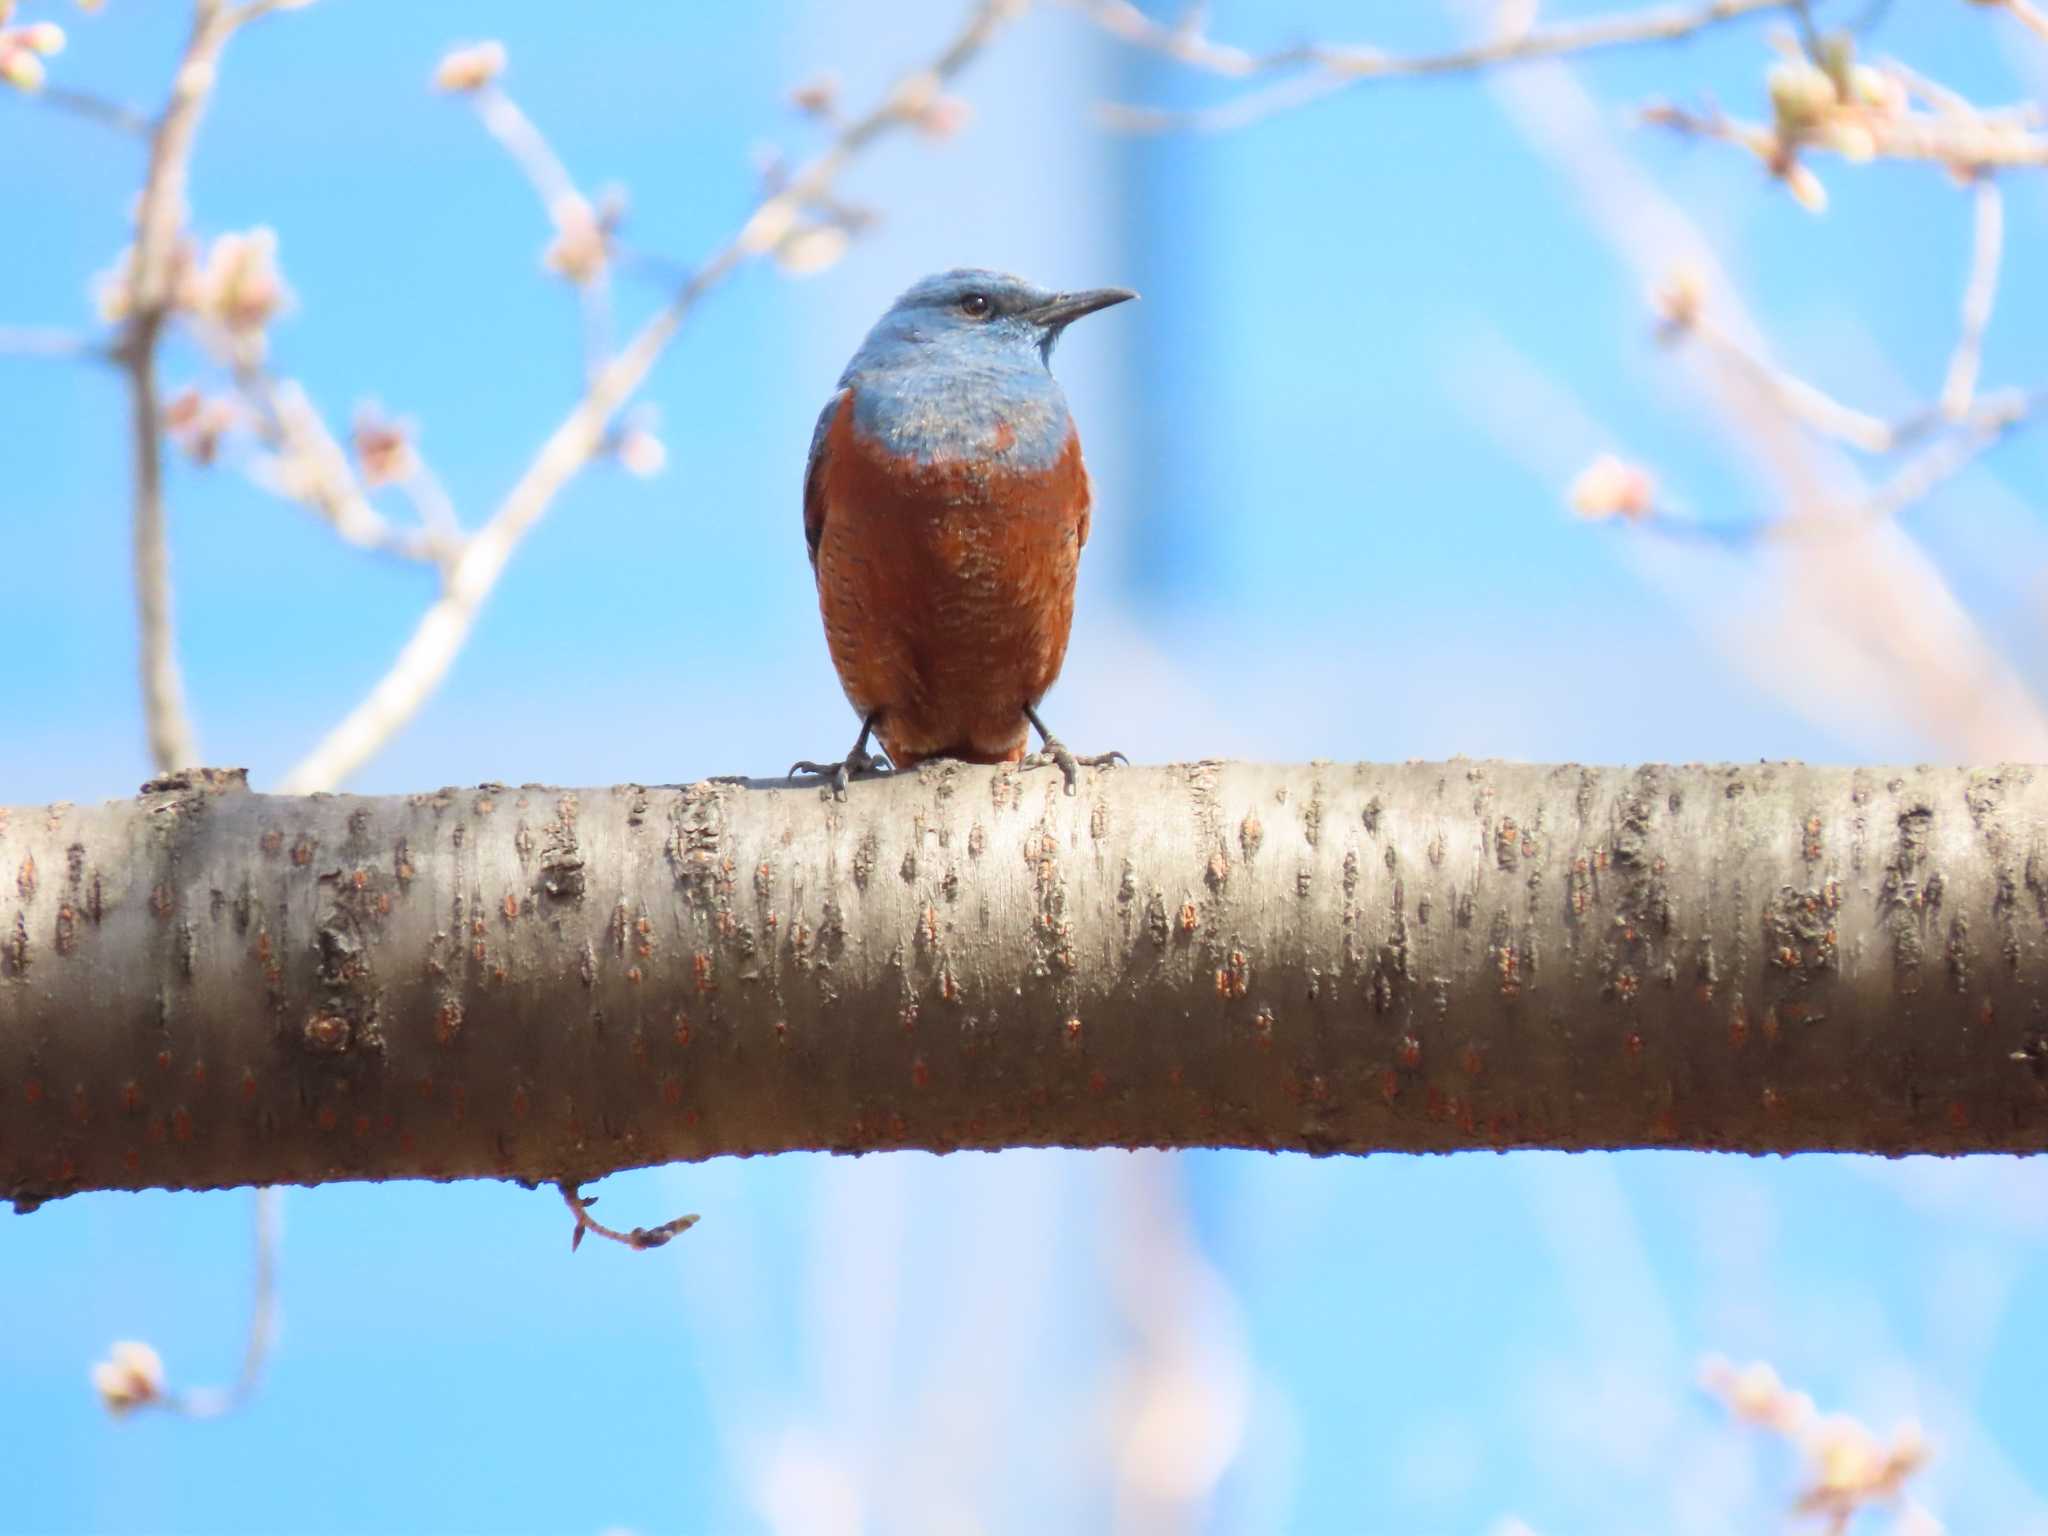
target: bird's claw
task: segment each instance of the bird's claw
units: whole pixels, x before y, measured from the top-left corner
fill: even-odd
[[[829,763],[819,763],[801,759],[792,765],[788,777],[795,778],[800,774],[828,778],[835,798],[844,800],[851,779],[884,776],[893,771],[885,757],[857,748],[843,759]]]
[[[1079,771],[1081,767],[1106,768],[1121,764],[1128,765],[1129,757],[1118,751],[1078,756],[1057,739],[1048,737],[1040,750],[1021,759],[1018,766],[1021,770],[1056,765],[1062,770],[1067,795],[1075,795],[1078,790]]]

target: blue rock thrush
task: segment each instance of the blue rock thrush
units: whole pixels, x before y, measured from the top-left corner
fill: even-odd
[[[1118,287],[1057,294],[996,271],[958,269],[926,278],[908,289],[878,321],[848,364],[814,431],[804,490],[804,523],[830,654],[862,728],[855,746],[840,763],[798,762],[790,771],[827,775],[842,794],[849,777],[881,770],[866,748],[872,734],[897,771],[936,756],[983,763],[1058,764],[1072,794],[1080,765],[1106,766],[1121,754],[1079,759],[1049,733],[1035,708],[1059,674],[1069,639],[1079,556],[1090,532],[1090,490],[1076,430],[1048,360],[1070,322],[1136,295]],[[1025,757],[1030,727],[1044,739],[1040,753]]]

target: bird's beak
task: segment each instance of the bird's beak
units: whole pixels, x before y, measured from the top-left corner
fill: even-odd
[[[1025,319],[1055,332],[1077,319],[1100,310],[1139,297],[1134,291],[1121,288],[1101,288],[1057,295],[1047,302],[1025,313]]]

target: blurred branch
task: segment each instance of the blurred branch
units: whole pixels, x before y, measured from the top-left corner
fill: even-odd
[[[1858,1514],[1885,1506],[1900,1509],[1896,1532],[1940,1533],[1942,1526],[1906,1492],[1907,1486],[1928,1464],[1932,1451],[1919,1423],[1909,1420],[1897,1427],[1888,1445],[1861,1420],[1842,1413],[1821,1414],[1809,1394],[1787,1388],[1770,1364],[1758,1362],[1739,1368],[1720,1356],[1711,1356],[1702,1362],[1701,1385],[1724,1404],[1734,1419],[1779,1435],[1797,1449],[1806,1465],[1806,1480],[1790,1511],[1796,1517],[1820,1517],[1825,1536],[1845,1536]]]
[[[2048,751],[2048,717],[2019,674],[1992,644],[1931,559],[1885,512],[1990,444],[1974,442],[1903,470],[1894,485],[1872,489],[1852,463],[1774,388],[1760,388],[1754,372],[1709,368],[1701,379],[1735,448],[1734,461],[1782,514],[1776,521],[1741,525],[1738,541],[1767,546],[1773,558],[1748,566],[1736,603],[1718,586],[1700,615],[1759,682],[1803,713],[1841,729],[1908,728],[1945,757],[2032,761]],[[1488,76],[1526,135],[1579,192],[1596,228],[1659,296],[1666,330],[1713,292],[1720,326],[1753,357],[1765,355],[1758,331],[1696,222],[1617,143],[1607,115],[1564,68]],[[1941,423],[1937,411],[1899,425],[1813,407],[1834,401],[1792,391],[1809,414],[1893,447]],[[1840,103],[1842,86],[1801,59],[1782,65],[1796,99]],[[1850,88],[1883,96],[1883,82],[1851,67]],[[1693,290],[1673,312],[1670,273],[1684,271]],[[1720,538],[1714,527],[1680,525],[1674,531]]]
[[[1940,411],[1951,420],[1959,420],[1969,411],[1979,376],[1983,344],[1996,298],[2003,241],[2003,200],[1996,181],[1982,176],[1976,182],[1972,264],[1961,308],[1961,330],[1948,367],[1940,397]]]
[[[1373,80],[1440,75],[1686,38],[1723,23],[1758,14],[1798,10],[1798,0],[1711,0],[1707,3],[1654,6],[1543,26],[1534,25],[1534,6],[1513,6],[1514,20],[1497,35],[1479,43],[1430,54],[1398,55],[1365,46],[1309,43],[1267,53],[1254,53],[1212,41],[1195,25],[1171,25],[1153,19],[1128,0],[1066,0],[1094,24],[1129,44],[1151,50],[1202,72],[1236,80],[1291,69],[1304,73],[1215,108],[1181,111],[1112,104],[1104,110],[1113,126],[1140,132],[1232,129]]]
[[[2044,10],[2032,0],[2002,0],[2002,7],[2038,36],[2048,41],[2048,10]],[[1992,0],[1992,3],[2001,3],[2001,0]]]
[[[1871,521],[1892,517],[1920,502],[1947,481],[1964,471],[2018,428],[2037,420],[2044,407],[2048,407],[2048,393],[2021,394],[2016,392],[1995,401],[1986,400],[1972,416],[1959,423],[1960,429],[1942,438],[1907,463],[1869,494],[1859,511]]]
[[[147,114],[89,92],[61,85],[45,84],[36,91],[36,99],[54,108],[139,138],[149,136],[154,125]]]
[[[613,212],[599,208],[583,195],[542,132],[493,78],[466,92],[485,129],[501,144],[533,188],[557,234],[547,254],[548,265],[576,285],[584,315],[586,371],[593,374],[602,364],[609,349],[609,297]]]
[[[1898,446],[1903,424],[1889,422],[1839,402],[1823,390],[1776,365],[1701,312],[1676,331],[1699,341],[1717,358],[1774,401],[1792,418],[1816,431],[1871,454],[1888,453]]]
[[[254,1190],[253,1278],[249,1329],[243,1357],[235,1382],[224,1388],[196,1388],[173,1392],[167,1385],[161,1358],[151,1346],[130,1341],[114,1345],[110,1359],[95,1366],[91,1376],[105,1406],[118,1417],[140,1409],[156,1409],[191,1418],[216,1418],[235,1411],[247,1403],[259,1387],[278,1333],[276,1272],[282,1192],[272,1185]]]
[[[697,303],[746,262],[774,255],[799,230],[799,219],[828,195],[840,174],[868,145],[892,129],[920,121],[937,89],[961,70],[1022,9],[1019,0],[978,0],[959,32],[928,68],[903,76],[877,107],[842,127],[827,148],[760,203],[734,236],[696,268],[670,300],[591,378],[586,394],[552,433],[490,519],[470,536],[445,574],[441,596],[428,610],[386,674],[354,709],[285,776],[282,787],[291,794],[329,788],[343,781],[408,722],[441,682],[513,551],[562,489],[604,447],[609,423],[630,399]]]
[[[277,493],[311,508],[346,542],[357,547],[440,565],[452,559],[460,531],[425,520],[421,530],[401,530],[370,503],[346,454],[303,389],[293,381],[276,379],[244,352],[237,355],[234,371],[239,390],[252,409],[257,437],[276,455],[260,479]]]
[[[129,380],[135,482],[133,548],[144,709],[152,761],[160,772],[196,762],[197,745],[186,707],[176,653],[163,496],[163,421],[156,368],[159,341],[177,301],[186,214],[185,191],[191,152],[226,43],[241,24],[270,8],[257,3],[229,9],[221,0],[196,0],[192,30],[174,78],[170,98],[155,126],[139,207],[129,283],[129,313],[118,353]]]
[[[1880,158],[1941,164],[1959,175],[1972,177],[1995,168],[2037,168],[2048,164],[2048,138],[2012,117],[1937,115],[1908,110],[1893,114],[1859,111],[1848,117],[1827,117],[1791,136],[1772,126],[1733,118],[1713,108],[1696,110],[1658,103],[1643,110],[1644,121],[1689,135],[1737,145],[1755,155],[1776,176],[1791,181],[1799,168],[1798,153],[1811,148],[1837,154],[1854,164]]]
[[[1856,522],[1891,518],[1926,497],[2020,427],[2036,419],[2048,394],[2009,392],[1975,407],[1982,346],[1995,303],[2003,233],[2002,200],[1995,182],[1984,176],[1976,181],[1973,253],[1962,306],[1961,332],[1947,368],[1938,403],[1888,421],[1844,405],[1814,385],[1777,366],[1713,319],[1694,279],[1681,278],[1665,285],[1657,294],[1667,338],[1697,338],[1716,357],[1806,427],[1872,455],[1890,454],[1948,425],[1957,428],[1855,503]],[[1778,536],[1832,536],[1848,526],[1830,518],[1810,523],[1784,522],[1759,526]],[[1638,509],[1632,519],[1681,532],[1692,531]]]

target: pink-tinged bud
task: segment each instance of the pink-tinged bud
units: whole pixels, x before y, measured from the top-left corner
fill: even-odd
[[[1813,1462],[1813,1480],[1809,1498],[1819,1495],[1837,1499],[1875,1491],[1881,1482],[1887,1461],[1871,1432],[1857,1420],[1838,1413],[1819,1422],[1808,1439],[1807,1451]]]
[[[762,204],[750,218],[737,237],[738,248],[751,254],[757,254],[776,248],[789,232],[795,220],[796,210],[790,202],[778,197]]]
[[[1794,160],[1787,163],[1780,173],[1780,177],[1797,202],[1811,213],[1819,214],[1826,210],[1828,198],[1825,188],[1817,176],[1802,162]]]
[[[641,427],[632,427],[623,432],[618,439],[615,451],[620,464],[629,474],[645,479],[659,475],[666,466],[667,452],[664,444],[653,432]]]
[[[44,21],[21,27],[14,35],[17,41],[39,55],[48,56],[61,52],[65,45],[66,39],[63,29],[55,23]]]
[[[776,249],[775,261],[782,270],[790,275],[807,276],[826,270],[842,257],[850,243],[847,231],[839,224],[822,224],[799,228],[791,232]]]
[[[192,291],[194,309],[232,333],[245,336],[258,335],[290,300],[276,260],[277,240],[275,232],[264,226],[246,232],[222,234],[213,241]]]
[[[112,1345],[111,1359],[94,1364],[90,1378],[106,1409],[117,1415],[160,1401],[163,1396],[164,1373],[160,1355],[146,1343],[123,1341]]]
[[[836,77],[828,73],[817,76],[794,89],[790,95],[791,105],[800,112],[811,117],[829,117],[836,109],[839,93],[839,84]]]
[[[45,81],[45,71],[41,58],[27,48],[0,44],[0,81],[21,91],[32,92],[39,90]]]
[[[1674,331],[1689,331],[1698,323],[1704,306],[1705,282],[1698,269],[1690,266],[1683,266],[1673,270],[1652,292],[1651,299],[1662,323]]]
[[[543,262],[547,269],[578,286],[590,283],[603,274],[609,259],[608,230],[586,201],[578,197],[566,199],[550,210],[557,228],[557,235],[543,253]]]
[[[365,486],[372,490],[411,479],[420,469],[414,442],[415,430],[410,422],[387,418],[375,404],[366,404],[357,410],[352,426],[352,445]]]
[[[1579,473],[1568,490],[1568,503],[1576,515],[1587,520],[1603,520],[1618,517],[1631,522],[1647,519],[1655,509],[1656,484],[1649,472],[1612,454],[1601,454]]]
[[[161,411],[161,422],[167,432],[176,433],[191,425],[199,416],[203,398],[196,386],[187,386],[169,399]]]
[[[964,99],[953,95],[940,95],[916,119],[916,128],[927,137],[935,139],[949,138],[959,132],[971,118],[971,108]]]
[[[89,13],[95,13],[102,9],[104,0],[74,0],[79,10]]]
[[[433,87],[446,92],[464,93],[477,91],[494,82],[507,68],[507,53],[501,42],[486,41],[452,50],[442,58],[433,75]]]
[[[1835,81],[1826,71],[1803,59],[1780,62],[1766,73],[1767,90],[1780,132],[1787,136],[1797,136],[1811,129],[1839,105],[1839,97]]]
[[[208,467],[216,461],[223,439],[242,424],[242,411],[232,399],[202,396],[196,388],[188,387],[169,400],[162,413],[162,426],[175,443],[197,464]]]
[[[915,121],[928,111],[940,94],[941,82],[934,72],[927,70],[906,77],[899,83],[889,105],[899,116],[907,120]]]

